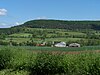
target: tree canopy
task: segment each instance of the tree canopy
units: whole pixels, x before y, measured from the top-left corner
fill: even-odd
[[[23,27],[36,28],[44,28],[57,29],[65,29],[71,30],[75,30],[79,29],[77,30],[85,29],[89,29],[100,30],[100,21],[71,21],[57,20],[33,20],[29,21],[24,23],[25,24],[19,25],[19,27]]]

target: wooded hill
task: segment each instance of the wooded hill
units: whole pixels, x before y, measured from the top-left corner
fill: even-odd
[[[71,21],[57,20],[32,20],[30,21],[29,21],[21,25],[17,26],[18,27],[23,27],[36,28],[45,28],[49,29],[47,28],[52,29],[58,29],[56,28],[61,29],[75,30],[88,29],[100,30],[100,21]]]

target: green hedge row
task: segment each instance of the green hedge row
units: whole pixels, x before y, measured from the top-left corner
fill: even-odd
[[[23,71],[23,73],[22,75],[27,75],[24,72],[25,72],[30,75],[100,75],[100,53],[91,53],[75,54],[68,54],[49,52],[34,52],[26,50],[9,49],[3,49],[1,50],[0,51],[0,69],[1,71],[5,69],[9,69],[10,71],[10,69],[12,70],[8,73],[12,72],[15,73],[16,71],[21,72],[19,71]]]

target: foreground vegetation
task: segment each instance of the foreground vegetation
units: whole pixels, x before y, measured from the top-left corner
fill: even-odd
[[[94,52],[90,51],[92,52],[87,52],[86,54],[86,52],[78,54],[67,54],[61,51],[55,51],[57,52],[49,51],[38,51],[38,52],[36,51],[26,50],[23,48],[15,48],[11,47],[13,48],[3,47],[5,48],[0,48],[0,75],[65,75],[63,74],[68,75],[100,75],[100,53]]]

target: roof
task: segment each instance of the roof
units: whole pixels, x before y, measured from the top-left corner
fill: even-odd
[[[73,43],[69,44],[69,46],[80,46],[80,44],[76,43]]]

